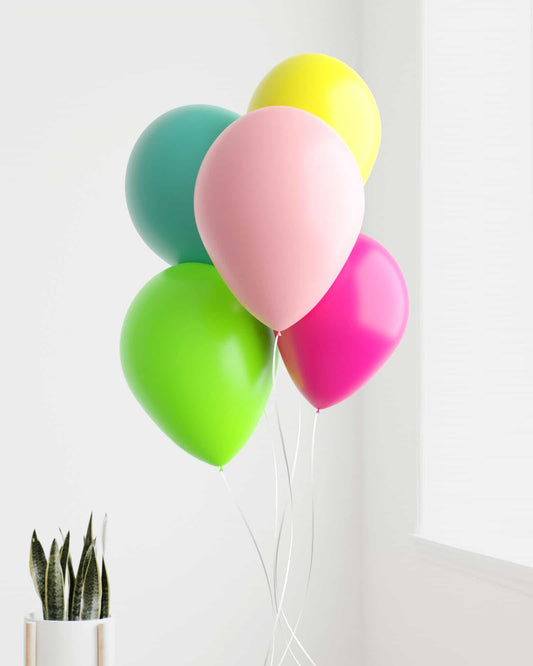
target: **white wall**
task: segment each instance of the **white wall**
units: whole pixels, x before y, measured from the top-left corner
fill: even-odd
[[[417,527],[419,388],[419,249],[421,226],[419,167],[420,110],[423,61],[420,47],[427,36],[421,22],[421,5],[433,6],[437,0],[418,1],[370,0],[364,3],[361,24],[362,74],[371,80],[382,115],[384,135],[380,156],[367,189],[367,231],[386,244],[404,269],[411,295],[411,319],[404,341],[393,359],[364,391],[363,466],[364,473],[363,588],[364,646],[365,666],[500,666],[507,664],[522,666],[532,664],[531,619],[533,615],[533,599],[524,592],[531,592],[531,574],[521,582],[522,570],[509,568],[504,575],[490,562],[463,554],[441,553],[436,548],[422,549],[411,535]],[[471,4],[479,11],[502,3],[476,1],[455,3],[462,11]],[[439,5],[448,9],[451,3],[439,0]],[[457,30],[463,29],[458,11]]]
[[[130,395],[119,368],[118,340],[123,314],[138,289],[164,266],[138,238],[128,218],[122,191],[127,156],[139,132],[155,117],[169,108],[193,102],[215,103],[243,112],[256,83],[273,64],[291,54],[309,50],[331,53],[358,67],[356,2],[337,0],[247,2],[243,0],[81,2],[25,0],[2,5],[0,55],[3,64],[1,120],[1,284],[0,555],[0,628],[2,664],[20,663],[22,614],[36,606],[27,564],[29,540],[34,526],[46,542],[60,525],[82,534],[89,512],[109,513],[109,557],[113,610],[118,617],[120,664],[175,663],[192,665],[260,663],[270,630],[267,596],[254,552],[216,471],[183,454],[157,430]],[[318,441],[318,539],[315,574],[301,634],[318,663],[358,664],[361,620],[359,609],[359,454],[355,403],[351,401],[322,415]],[[264,544],[268,544],[273,520],[273,481],[269,429],[261,423],[257,435],[226,471]],[[283,376],[281,389],[284,417],[293,446],[296,423],[296,392]],[[307,473],[311,409],[306,407],[302,477]],[[304,524],[299,533],[300,562],[309,525]],[[305,572],[299,563],[296,581],[300,585]]]

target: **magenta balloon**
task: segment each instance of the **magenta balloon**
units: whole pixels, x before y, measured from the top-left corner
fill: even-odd
[[[400,268],[387,250],[373,239],[361,234],[340,274],[319,304],[301,320],[280,335],[279,346],[285,364],[293,380],[307,400],[320,410],[346,399],[373,376],[389,357],[400,342],[407,323],[409,306],[407,287]]]
[[[199,232],[210,257],[225,282],[243,306],[269,327],[283,330],[298,321],[314,307],[334,282],[356,241],[364,214],[364,191],[358,167],[350,149],[331,127],[314,115],[293,107],[266,107],[244,115],[229,126],[212,144],[199,170],[195,191],[195,215]]]

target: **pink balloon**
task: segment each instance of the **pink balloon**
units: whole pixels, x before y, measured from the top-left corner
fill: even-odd
[[[373,376],[389,357],[400,342],[407,323],[409,306],[407,287],[400,268],[387,250],[373,239],[361,234],[341,272],[323,299],[301,320],[280,335],[279,346],[285,364],[293,380],[307,400],[319,409],[331,406],[347,398]]]
[[[262,322],[273,328],[285,329],[300,319],[315,306],[332,284],[347,258],[358,236],[364,213],[364,191],[358,167],[349,148],[331,127],[314,115],[293,107],[266,107],[247,114],[233,122],[214,142],[204,159],[197,177],[194,202],[197,225],[204,244],[215,266],[230,289],[241,303]]]

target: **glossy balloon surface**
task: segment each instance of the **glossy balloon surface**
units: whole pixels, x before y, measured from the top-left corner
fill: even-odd
[[[310,403],[320,409],[336,404],[352,394],[374,375],[390,356],[401,340],[407,322],[409,305],[406,283],[399,267],[388,251],[376,241],[361,234],[347,262],[331,288],[320,302],[306,317],[282,333],[278,343],[283,360],[294,382]]]
[[[143,287],[129,308],[123,326],[121,338],[121,361],[125,377],[134,395],[150,416],[169,437],[191,455],[213,465],[222,466],[232,459],[248,440],[261,417],[272,388],[273,334],[242,307],[227,288],[213,266],[190,263],[169,268],[155,277]]]
[[[219,134],[238,118],[238,114],[223,108],[204,105],[192,105],[178,108],[163,114],[148,126],[135,144],[129,160],[126,176],[126,198],[130,214],[138,232],[149,247],[170,264],[189,262],[211,263],[197,231],[193,203],[195,182],[200,165],[207,151]]]
[[[357,238],[364,214],[364,191],[358,167],[348,147],[334,130],[313,114],[290,107],[269,107],[242,116],[224,131],[209,150],[199,171],[195,193],[195,212],[200,234],[207,250],[223,279],[241,303],[257,318],[270,327],[283,330],[299,320],[317,304],[340,272]]]
[[[375,100],[365,81],[352,69],[338,59],[323,54],[309,53],[291,57],[274,67],[262,80],[254,93],[249,106],[249,111],[268,106],[284,105],[296,107],[315,114],[335,129],[348,145],[358,163],[363,181],[366,182],[377,156],[381,138],[381,124],[379,111]]]

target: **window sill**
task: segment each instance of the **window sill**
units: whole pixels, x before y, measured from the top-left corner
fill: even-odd
[[[466,575],[489,581],[498,585],[513,589],[529,596],[533,596],[533,567],[486,555],[429,539],[420,534],[412,534],[419,555],[435,564],[452,568]]]

